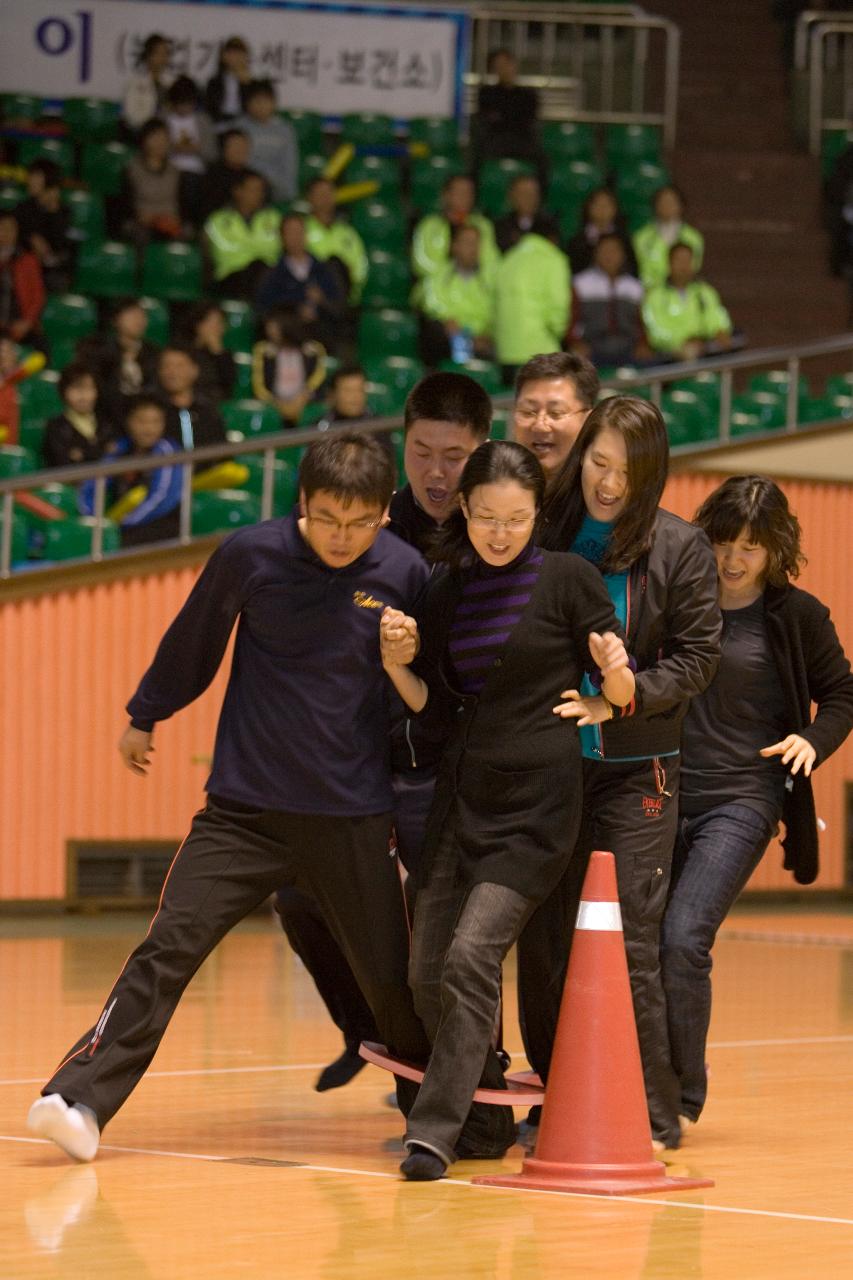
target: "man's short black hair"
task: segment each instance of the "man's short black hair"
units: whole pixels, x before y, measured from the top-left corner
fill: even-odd
[[[446,422],[465,427],[480,441],[487,439],[491,428],[492,406],[488,393],[472,377],[459,373],[441,371],[429,374],[420,380],[408,395],[404,411],[404,430],[406,435],[416,420],[429,420]]]
[[[367,376],[365,371],[360,365],[354,364],[346,364],[338,367],[331,376],[331,385],[332,389],[336,388],[339,382],[350,377],[360,377],[366,380]]]
[[[592,409],[596,404],[600,388],[600,381],[597,371],[590,361],[573,353],[556,352],[534,356],[518,369],[515,381],[515,399],[519,398],[525,385],[530,382],[542,380],[563,379],[570,380],[574,385],[577,397],[584,408]]]
[[[44,180],[45,188],[52,189],[61,187],[63,182],[63,174],[61,168],[55,161],[42,157],[35,160],[29,166],[28,173],[41,173]]]
[[[177,341],[170,341],[159,351],[158,360],[161,360],[167,354],[176,352],[185,356],[191,360],[198,368],[199,364],[199,355],[197,349],[188,343]]]
[[[244,101],[246,104],[254,98],[261,95],[270,96],[275,99],[276,95],[275,89],[271,80],[267,79],[254,79],[248,84],[244,90]]]
[[[238,127],[229,127],[219,137],[220,150],[223,151],[228,140],[234,137],[248,138],[246,131]]]
[[[126,399],[124,410],[124,421],[126,422],[137,412],[141,409],[154,407],[165,417],[167,408],[162,398],[151,392],[140,392]]]
[[[320,490],[330,492],[346,506],[357,499],[367,506],[374,506],[384,511],[390,502],[395,486],[394,464],[388,451],[373,435],[346,433],[338,436],[316,440],[307,448],[299,468],[299,485],[307,500]]]
[[[90,364],[82,360],[75,360],[63,368],[58,378],[58,392],[63,401],[68,388],[80,382],[87,377],[96,380],[96,372]]]

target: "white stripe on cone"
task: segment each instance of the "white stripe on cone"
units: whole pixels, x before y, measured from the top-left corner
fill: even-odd
[[[580,901],[576,924],[576,930],[605,931],[622,932],[622,923],[620,907],[618,902],[595,901]]]

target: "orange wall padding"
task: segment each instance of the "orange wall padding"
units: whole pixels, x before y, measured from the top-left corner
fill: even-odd
[[[0,900],[62,899],[65,895],[66,841],[73,839],[181,839],[202,799],[208,766],[199,758],[210,755],[229,659],[203,698],[158,728],[151,774],[145,780],[132,775],[122,766],[115,745],[127,721],[123,708],[155,650],[159,638],[189,592],[199,569],[152,569],[135,579],[99,582],[0,605],[0,701],[3,728],[0,751]],[[804,545],[809,561],[800,583],[829,605],[845,648],[853,654],[853,585],[847,548],[853,521],[853,489],[844,485],[786,482],[784,487],[804,527]],[[843,882],[845,832],[844,784],[853,777],[853,739],[817,772],[817,810],[828,825],[821,838],[820,887],[839,887]],[[671,479],[664,504],[687,518],[722,477],[684,474]],[[753,878],[752,888],[794,888],[793,879],[781,870],[781,849],[773,845]]]

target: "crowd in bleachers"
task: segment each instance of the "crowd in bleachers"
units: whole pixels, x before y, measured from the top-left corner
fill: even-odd
[[[395,413],[425,368],[464,367],[493,394],[510,386],[515,369],[536,353],[574,349],[605,369],[702,356],[732,345],[732,321],[714,288],[700,277],[704,242],[661,160],[659,131],[646,125],[611,126],[603,133],[574,122],[539,122],[536,92],[516,84],[516,63],[508,50],[495,51],[466,152],[453,120],[415,119],[402,137],[386,116],[344,116],[339,138],[326,133],[319,115],[278,109],[274,85],[251,77],[251,51],[239,36],[224,42],[216,75],[205,86],[171,73],[169,41],[152,34],[120,105],[89,99],[46,105],[18,94],[3,99],[5,179],[0,192],[0,363],[14,369],[33,348],[45,352],[49,370],[19,385],[2,423],[3,473],[196,447],[287,426]],[[154,470],[110,486],[108,510],[128,543],[176,530],[180,490]],[[233,496],[234,521],[257,518],[261,476],[251,459],[216,474],[245,493]],[[213,486],[197,477],[195,513]]]

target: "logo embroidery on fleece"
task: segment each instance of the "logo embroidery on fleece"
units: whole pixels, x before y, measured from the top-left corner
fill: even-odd
[[[356,590],[353,595],[353,601],[356,606],[361,608],[382,610],[386,607],[383,601],[378,600],[369,594],[361,590]]]
[[[643,813],[646,818],[659,818],[662,816],[663,802],[663,796],[643,796],[641,799]]]

